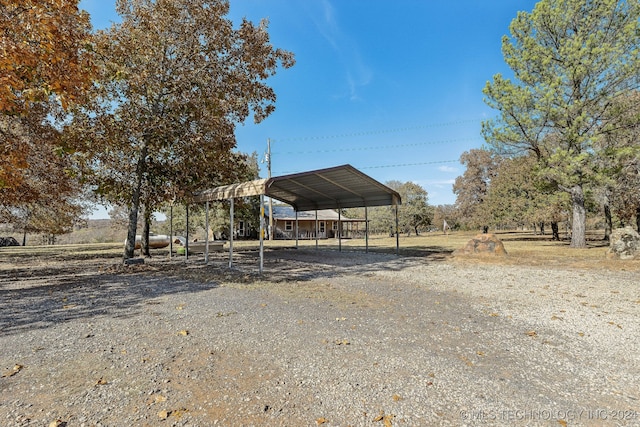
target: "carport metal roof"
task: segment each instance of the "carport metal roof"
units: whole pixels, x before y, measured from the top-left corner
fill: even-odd
[[[251,196],[261,196],[261,207],[264,195],[291,205],[297,212],[315,210],[396,205],[396,231],[398,227],[397,207],[402,201],[398,193],[349,165],[335,167],[223,186],[201,192],[194,197],[194,202],[206,202],[231,199],[230,208],[231,226],[229,242],[229,267],[232,268],[233,248],[233,199]],[[260,214],[260,273],[262,273],[264,253],[263,241],[264,231],[264,215]],[[205,254],[205,262],[208,262],[208,239]],[[396,232],[396,253],[399,246],[398,233]],[[207,229],[208,227],[208,202],[207,204]]]
[[[263,179],[242,183],[223,186],[201,192],[195,197],[194,201],[201,202],[260,195],[265,195],[293,206],[296,211],[308,211],[315,210],[396,205],[401,204],[401,196],[395,191],[349,165],[343,165],[335,167],[306,172]]]

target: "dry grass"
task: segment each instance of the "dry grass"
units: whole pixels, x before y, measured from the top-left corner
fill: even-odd
[[[568,240],[552,241],[549,235],[541,236],[526,232],[495,232],[503,242],[509,255],[505,257],[472,257],[456,258],[451,255],[454,250],[462,247],[478,233],[471,232],[456,232],[445,235],[441,233],[428,233],[418,236],[400,235],[399,240],[399,252],[401,256],[411,256],[424,257],[434,261],[451,261],[455,262],[537,266],[561,266],[588,269],[623,270],[640,271],[640,260],[624,261],[606,258],[608,244],[602,240],[602,232],[595,232],[588,235],[588,247],[584,249],[571,249]],[[123,248],[121,243],[105,243],[103,244],[90,244],[14,247],[0,248],[0,259],[23,264],[27,264],[39,260],[57,261],[72,260],[78,261],[100,258],[121,258]],[[317,241],[318,248],[324,250],[365,251],[366,243],[364,239],[328,239]],[[368,241],[368,251],[373,252],[396,253],[396,238],[387,236],[371,236]],[[256,251],[259,247],[258,241],[234,241],[234,251]],[[296,247],[296,241],[277,240],[263,242],[266,249]],[[312,249],[316,247],[316,240],[299,240],[298,247]],[[168,249],[152,250],[154,257],[168,256]]]
[[[474,257],[454,258],[452,254],[454,250],[464,247],[467,242],[478,234],[474,232],[456,232],[445,235],[441,233],[426,233],[419,236],[400,235],[399,240],[399,255],[425,257],[434,260],[454,260],[454,262],[467,262],[512,265],[545,266],[560,266],[589,269],[631,270],[640,271],[640,260],[632,261],[624,261],[606,258],[608,243],[602,240],[603,233],[598,230],[587,235],[587,249],[570,249],[570,240],[552,241],[550,235],[535,235],[530,232],[504,231],[495,233],[503,243],[509,255],[505,257]],[[335,239],[320,240],[318,244],[320,249],[365,251],[366,247],[365,239],[345,239],[340,242]],[[372,252],[396,253],[396,238],[387,236],[373,236],[369,238],[368,249]],[[295,241],[265,241],[265,247],[295,247]],[[257,248],[257,242],[234,242],[234,247],[239,250]],[[299,240],[298,245],[303,248],[314,248],[316,244],[315,240]]]

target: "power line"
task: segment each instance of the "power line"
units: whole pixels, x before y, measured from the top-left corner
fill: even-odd
[[[382,130],[363,131],[343,134],[319,136],[295,137],[276,139],[272,139],[273,142],[302,141],[311,140],[332,139],[339,138],[343,138],[363,136],[392,133],[406,132],[406,131],[439,127],[451,126],[472,123],[476,123],[482,120],[479,119],[469,119],[465,120],[460,120],[448,122],[443,122],[424,125]]]
[[[453,163],[458,163],[460,160],[445,160],[441,161],[433,161],[427,162],[409,163],[388,165],[384,165],[364,166],[358,167],[358,169],[368,169],[391,168],[399,167],[418,166],[438,164]],[[280,174],[288,174],[299,173],[299,170],[295,170],[291,171],[284,171]]]
[[[271,154],[286,155],[314,154],[321,153],[343,152],[356,151],[362,151],[375,150],[392,149],[423,146],[439,144],[463,142],[474,141],[481,140],[478,138],[461,138],[457,139],[451,139],[431,141],[416,143],[377,146],[359,147],[348,147],[329,149],[324,149],[301,151],[277,152]]]
[[[435,164],[454,163],[458,163],[460,160],[447,160],[443,161],[434,161],[428,162],[410,163],[400,164],[388,165],[366,166],[360,167],[360,169],[365,169],[384,168],[401,167],[414,166],[418,166]]]

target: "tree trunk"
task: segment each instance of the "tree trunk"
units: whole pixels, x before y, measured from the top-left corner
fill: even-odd
[[[544,222],[540,222],[540,233],[541,235],[545,235],[544,224]]]
[[[605,225],[605,232],[603,240],[605,241],[609,241],[612,230],[612,216],[610,206],[607,199],[604,205]]]
[[[150,258],[150,249],[149,242],[150,226],[151,218],[150,209],[145,205],[143,210],[144,214],[144,221],[143,232],[141,238],[141,250],[143,255]]]
[[[570,188],[570,193],[572,202],[573,214],[572,225],[571,242],[570,247],[575,248],[586,248],[586,217],[585,200],[582,185],[578,184]]]
[[[552,234],[552,240],[560,241],[559,231],[559,227],[557,222],[551,222]]]
[[[186,226],[185,250],[185,259],[188,259],[189,255],[189,206],[187,203],[185,206]]]
[[[637,230],[640,234],[640,203],[636,208],[636,222]]]
[[[136,184],[133,193],[129,213],[129,218],[127,238],[124,253],[124,260],[130,259],[134,257],[136,233],[137,229],[137,224],[140,196],[143,181],[143,177],[146,167],[146,158],[148,150],[146,144],[142,147],[136,168]]]

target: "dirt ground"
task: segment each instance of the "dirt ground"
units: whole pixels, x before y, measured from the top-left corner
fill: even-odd
[[[160,254],[140,265],[123,266],[119,254],[94,248],[80,252],[0,253],[0,363],[0,424],[11,426],[50,425],[84,426],[335,425],[452,425],[640,425],[637,385],[640,380],[640,298],[635,261],[609,268],[571,260],[564,264],[514,266],[514,259],[455,259],[446,251],[417,251],[408,256],[378,253],[269,249],[265,255],[263,275],[258,274],[258,251],[238,251],[229,270],[227,253],[214,253],[206,266],[201,256],[169,259]]]

